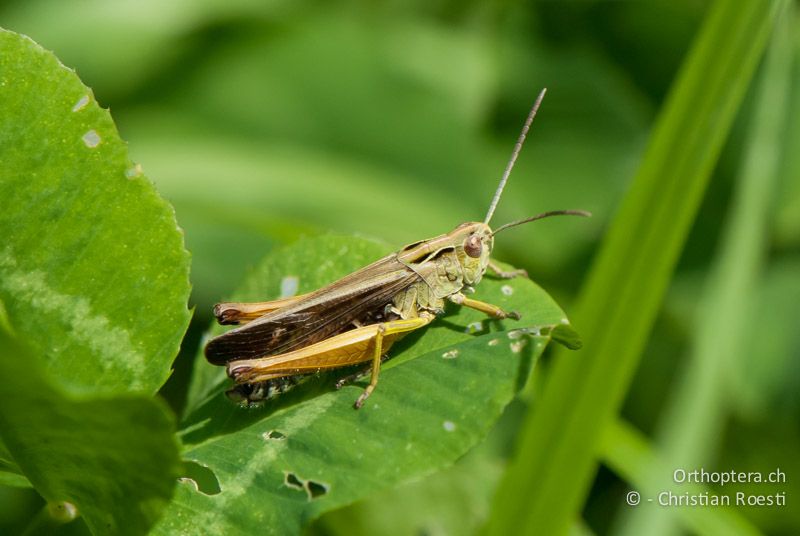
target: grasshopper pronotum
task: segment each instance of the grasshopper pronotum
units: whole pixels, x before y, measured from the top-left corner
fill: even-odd
[[[487,269],[504,279],[526,274],[523,270],[504,271],[490,260],[494,235],[507,228],[554,215],[590,215],[583,211],[564,210],[548,212],[504,225],[493,231],[488,225],[546,90],[542,90],[530,111],[493,198],[484,221],[463,223],[448,233],[408,245],[396,252],[311,293],[273,301],[256,303],[220,303],[215,306],[214,313],[220,324],[244,324],[209,341],[204,353],[211,364],[226,365],[228,374],[238,385],[229,392],[249,403],[268,398],[292,385],[298,377],[325,369],[331,369],[371,362],[371,380],[355,403],[359,409],[377,386],[382,358],[397,339],[408,332],[424,327],[444,311],[445,301],[476,309],[492,317],[520,319],[518,314],[465,296],[480,281]],[[336,384],[340,388],[346,378]]]

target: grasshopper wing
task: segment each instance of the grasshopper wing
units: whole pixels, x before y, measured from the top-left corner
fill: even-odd
[[[309,294],[292,305],[270,312],[253,321],[209,341],[205,349],[206,357],[211,364],[222,365],[230,361],[282,354],[323,340],[348,329],[371,313],[381,313],[395,295],[412,284],[421,280],[420,276],[396,259],[396,254],[392,254],[369,265],[329,285]]]

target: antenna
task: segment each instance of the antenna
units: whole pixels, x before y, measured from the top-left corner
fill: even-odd
[[[586,217],[591,217],[591,213],[583,210],[556,210],[539,214],[535,216],[512,222],[503,225],[496,229],[492,234],[492,237],[503,230],[526,223],[549,217],[563,215],[568,215]]]
[[[525,122],[521,132],[512,152],[511,157],[506,167],[502,176],[498,187],[490,204],[484,223],[488,224],[492,217],[504,189],[506,183],[524,142],[531,124],[545,95],[547,89],[543,88],[537,97],[535,102]]]

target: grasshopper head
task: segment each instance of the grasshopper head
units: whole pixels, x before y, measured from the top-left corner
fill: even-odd
[[[469,285],[477,284],[481,279],[488,266],[493,246],[494,235],[503,230],[551,216],[562,215],[571,215],[589,217],[590,213],[580,210],[557,210],[539,214],[535,216],[515,221],[502,225],[493,232],[487,223],[477,222],[470,222],[462,224],[449,234],[455,247],[459,262],[462,267],[464,282]]]
[[[470,222],[459,225],[452,233],[458,259],[462,267],[465,284],[473,285],[479,282],[487,268],[493,246],[493,233],[487,224],[480,222]]]

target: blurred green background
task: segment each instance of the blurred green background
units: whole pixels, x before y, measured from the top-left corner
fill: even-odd
[[[72,67],[111,112],[134,158],[174,207],[192,257],[194,319],[164,395],[180,413],[193,356],[211,319],[211,305],[228,297],[250,268],[270,249],[304,235],[330,230],[368,235],[397,246],[446,231],[463,220],[481,220],[528,109],[542,86],[549,90],[495,217],[495,224],[553,209],[578,208],[594,212],[592,220],[554,219],[499,235],[496,256],[524,269],[556,298],[568,313],[605,229],[636,170],[655,117],[709,5],[691,0],[635,2],[295,2],[243,0],[113,1],[18,0],[0,6],[0,26],[29,35]],[[787,475],[788,506],[780,508],[744,508],[741,513],[769,534],[800,534],[800,452],[800,122],[800,41],[794,32],[788,94],[780,110],[785,121],[772,145],[778,152],[777,184],[769,191],[767,226],[758,239],[760,268],[748,283],[743,343],[714,372],[726,381],[702,446],[707,468],[770,471],[779,466]],[[623,417],[658,443],[669,445],[664,430],[693,423],[692,407],[677,410],[703,317],[698,298],[718,275],[716,264],[748,138],[757,119],[752,88],[720,159],[624,407]],[[485,518],[501,458],[511,442],[519,408],[513,405],[488,444],[450,472],[322,518],[310,530],[323,534],[382,532],[388,528],[411,534],[463,533]],[[641,524],[623,500],[631,486],[611,470],[601,467],[583,512],[583,530],[610,535]],[[41,505],[34,491],[0,488],[0,532],[17,532]],[[430,497],[426,510],[411,498]],[[402,505],[419,509],[415,518]]]

